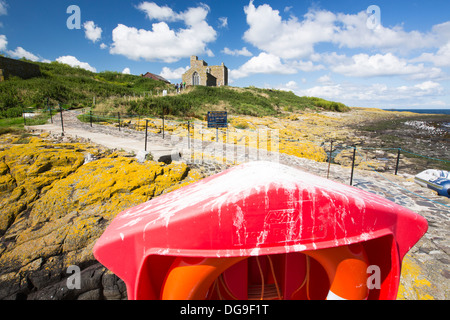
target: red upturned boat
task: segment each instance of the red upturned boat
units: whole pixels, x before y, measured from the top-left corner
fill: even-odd
[[[126,283],[129,299],[328,299],[395,299],[398,291],[402,259],[407,252],[426,232],[428,225],[424,218],[379,196],[306,173],[290,167],[270,162],[254,162],[238,166],[120,213],[113,221],[95,245],[94,254],[97,259]]]

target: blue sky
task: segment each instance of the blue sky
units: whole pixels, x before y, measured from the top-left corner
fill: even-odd
[[[44,62],[57,61],[99,72],[107,70],[139,75],[148,71],[162,76],[175,83],[181,81],[181,75],[189,66],[189,56],[195,55],[213,65],[224,63],[230,70],[230,85],[240,87],[252,86],[288,90],[302,96],[316,96],[345,103],[351,106],[387,108],[450,108],[450,2],[446,0],[404,1],[318,0],[314,1],[282,0],[177,1],[143,0],[122,1],[52,0],[0,0],[0,53],[15,58],[25,57],[31,60]],[[74,11],[67,9],[72,5],[79,7],[79,15]]]

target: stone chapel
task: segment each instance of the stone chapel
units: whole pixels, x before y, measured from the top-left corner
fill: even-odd
[[[228,69],[223,63],[219,66],[209,66],[206,62],[202,60],[198,60],[198,56],[191,56],[190,64],[191,68],[187,72],[182,75],[182,81],[186,83],[186,86],[194,86],[198,85],[207,86],[215,86],[219,87],[228,85]]]

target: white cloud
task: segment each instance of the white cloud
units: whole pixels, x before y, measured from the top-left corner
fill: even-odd
[[[17,47],[14,51],[12,50],[7,50],[7,43],[8,45],[7,37],[4,35],[0,35],[0,52],[3,52],[2,51],[11,57],[11,58],[20,59],[24,58],[31,61],[36,62],[41,61],[39,62],[44,62],[46,63],[51,61],[44,59],[26,50],[22,47]]]
[[[294,74],[298,71],[282,63],[280,58],[272,54],[262,52],[259,56],[253,58],[248,61],[238,69],[230,71],[230,77],[234,79],[242,78],[254,74]]]
[[[365,10],[355,14],[336,14],[329,11],[312,9],[300,19],[292,15],[288,20],[283,20],[278,10],[274,10],[270,5],[266,4],[255,7],[252,0],[244,9],[249,27],[244,34],[244,39],[259,49],[268,53],[276,55],[284,59],[300,59],[313,56],[316,45],[322,43],[334,44],[339,47],[372,49],[377,49],[385,52],[398,52],[405,53],[415,49],[439,47],[445,39],[450,41],[450,21],[434,26],[430,32],[425,33],[417,31],[405,31],[401,25],[387,28],[381,25],[372,29],[367,27],[368,14]]]
[[[6,51],[7,45],[8,44],[7,37],[4,35],[0,35],[0,51]]]
[[[284,86],[280,88],[281,90],[290,91],[294,91],[298,90],[298,86],[297,82],[293,81],[289,81],[289,82],[284,85]]]
[[[244,56],[251,57],[253,54],[245,47],[244,47],[240,50],[238,49],[232,50],[226,47],[225,47],[222,52],[228,55],[237,56]]]
[[[13,51],[9,50],[7,52],[10,56],[17,59],[24,58],[35,62],[40,60],[41,59],[32,53],[27,51],[21,47],[17,47],[16,50]]]
[[[326,75],[319,77],[317,80],[318,83],[325,85],[329,85],[333,84],[333,81],[332,81],[330,76],[329,75]]]
[[[155,3],[143,2],[138,6],[136,7],[140,10],[145,12],[147,16],[150,20],[169,21],[175,21],[179,19],[179,17],[171,8],[167,6],[161,7],[159,6]]]
[[[85,30],[85,34],[86,38],[90,40],[95,43],[96,42],[101,39],[102,31],[102,30],[100,27],[96,26],[94,22],[92,21],[88,21],[84,23],[83,26]]]
[[[208,49],[207,48],[205,52],[208,57],[215,57],[215,56],[212,50]]]
[[[89,63],[84,62],[80,62],[76,57],[72,56],[64,56],[57,58],[56,61],[61,63],[69,65],[73,67],[79,67],[86,70],[93,72],[97,72],[97,70],[93,67],[88,64]]]
[[[130,75],[131,73],[130,67],[129,69],[128,67],[126,68],[122,71],[122,74],[125,74]]]
[[[419,57],[413,60],[413,61],[417,61],[430,62],[439,67],[450,67],[450,42],[448,42],[438,50],[435,54],[433,53],[424,53]]]
[[[304,61],[300,60],[298,61],[294,61],[290,62],[290,66],[301,71],[305,72],[309,72],[321,70],[325,69],[325,67],[323,65],[319,64],[320,65],[316,65],[311,61]]]
[[[159,75],[164,78],[170,80],[176,80],[181,79],[183,74],[189,70],[190,68],[189,66],[185,67],[186,68],[181,67],[173,70],[167,67],[163,67],[162,71]]]
[[[330,41],[336,44],[340,47],[355,48],[373,48],[390,51],[401,52],[407,52],[415,49],[431,47],[437,44],[437,34],[433,33],[425,34],[415,30],[409,32],[404,30],[402,26],[395,26],[391,28],[387,28],[380,24],[375,28],[367,28],[367,21],[368,17],[367,12],[363,11],[357,14],[337,14],[335,23],[337,27],[334,32],[333,37]]]
[[[365,107],[369,106],[382,108],[397,107],[400,105],[407,107],[413,103],[418,106],[429,105],[434,98],[443,94],[444,90],[441,84],[431,81],[427,81],[416,85],[391,87],[385,84],[379,83],[368,85],[364,85],[348,83],[332,84],[321,85],[305,89],[296,90],[295,93],[300,96],[311,96],[318,97],[334,101],[342,102],[350,106],[358,106]]]
[[[441,94],[443,91],[441,84],[431,81],[427,81],[422,83],[421,83],[414,86],[414,88],[419,89],[419,92],[422,92],[423,95],[430,94]]]
[[[0,15],[6,15],[7,13],[7,5],[5,1],[4,0],[0,0]]]
[[[441,70],[436,68],[428,68],[421,64],[415,65],[408,62],[407,60],[399,58],[391,53],[384,54],[386,55],[378,54],[370,56],[367,54],[358,54],[353,56],[352,58],[346,59],[339,57],[340,62],[333,65],[331,65],[331,70],[334,72],[353,77],[369,77],[384,76],[407,75],[411,76],[414,79],[435,78],[441,75]]]
[[[261,5],[256,8],[251,0],[249,5],[244,8],[247,17],[247,21],[249,28],[244,34],[244,40],[262,50],[286,59],[303,58],[311,55],[314,51],[314,44],[323,41],[329,41],[334,33],[334,27],[335,15],[330,12],[320,12],[315,15],[309,14],[306,19],[300,22],[298,19],[292,16],[289,20],[283,21],[278,10],[274,10],[267,4]]]
[[[205,5],[201,5],[195,8],[189,8],[186,12],[177,13],[167,6],[161,7],[153,3],[143,2],[138,8],[146,13],[149,19],[162,21],[152,24],[152,30],[139,29],[119,24],[113,31],[113,43],[110,50],[110,54],[120,54],[134,60],[144,59],[148,61],[163,61],[168,63],[175,62],[183,58],[196,54],[198,55],[204,53],[211,55],[213,52],[207,49],[207,44],[216,40],[217,32],[206,22],[206,18],[209,12],[209,7]],[[176,30],[171,29],[166,22],[183,21],[188,28],[180,28]]]
[[[107,49],[108,47],[106,44],[102,43],[101,42],[100,48],[103,49]]]
[[[153,2],[144,2],[137,6],[138,9],[146,13],[147,18],[150,20],[154,20],[167,22],[184,21],[187,26],[193,26],[204,21],[209,13],[210,9],[206,4],[201,4],[197,7],[188,9],[184,12],[177,13],[167,6],[160,6]]]

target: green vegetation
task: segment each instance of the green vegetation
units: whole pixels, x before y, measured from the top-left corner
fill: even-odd
[[[0,118],[8,118],[21,116],[22,112],[22,108],[44,108],[48,104],[54,106],[58,104],[69,106],[73,108],[87,107],[92,105],[94,97],[99,100],[115,96],[133,95],[160,89],[167,88],[166,84],[162,82],[136,76],[107,71],[98,74],[79,68],[73,68],[67,65],[56,62],[50,63],[38,63],[41,69],[42,76],[24,80],[17,77],[12,77],[6,81],[0,83]]]
[[[339,103],[327,101],[322,99],[296,96],[293,92],[289,92],[277,90],[261,89],[252,87],[243,89],[230,87],[208,87],[198,86],[183,94],[175,95],[171,95],[164,97],[149,97],[137,102],[133,101],[126,103],[128,112],[143,114],[160,114],[164,108],[165,113],[173,116],[204,117],[208,111],[217,110],[226,110],[234,114],[247,115],[260,117],[263,116],[273,116],[285,112],[294,112],[303,111],[307,109],[337,111],[342,112],[349,111],[349,107]]]
[[[330,101],[325,100],[320,98],[311,97],[307,98],[307,99],[311,101],[316,107],[331,111],[344,112],[349,111],[349,107],[341,103]]]
[[[299,97],[291,92],[277,90],[261,89],[253,87],[246,88],[220,87],[196,87],[186,90],[181,94],[171,94],[172,86],[163,82],[132,75],[127,75],[115,72],[108,72],[95,73],[79,68],[73,68],[67,65],[56,62],[50,63],[36,63],[41,67],[42,76],[26,80],[15,77],[0,83],[0,119],[21,117],[24,108],[39,109],[47,109],[47,105],[55,108],[59,103],[66,109],[92,107],[94,98],[96,102],[94,111],[110,113],[136,113],[148,115],[159,115],[163,113],[177,117],[204,117],[208,110],[226,110],[234,114],[257,116],[276,115],[285,112],[296,112],[308,109],[338,111],[342,112],[350,110],[345,105],[317,98]],[[170,94],[164,97],[155,95],[163,90],[168,90]]]

